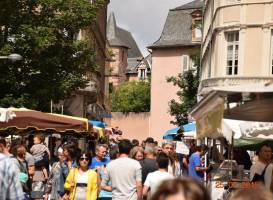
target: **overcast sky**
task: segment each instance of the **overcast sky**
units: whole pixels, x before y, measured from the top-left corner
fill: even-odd
[[[154,42],[159,39],[168,13],[169,9],[174,8],[194,0],[111,0],[108,9],[108,13],[114,12],[118,26],[127,30],[131,32],[141,50],[144,55],[147,55],[146,47]]]

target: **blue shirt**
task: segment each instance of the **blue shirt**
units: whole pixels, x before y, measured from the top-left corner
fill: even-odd
[[[88,167],[91,169],[95,169],[102,166],[106,166],[110,161],[110,158],[108,157],[103,158],[102,161],[96,159],[96,157],[93,157],[92,160],[92,162],[90,166]]]
[[[112,192],[109,192],[104,190],[100,190],[99,198],[112,198]],[[101,179],[102,179],[104,175],[104,171],[102,170],[104,170],[103,168],[100,172]],[[108,185],[112,186],[110,185],[112,184],[111,181],[110,182],[109,180]]]
[[[194,153],[190,156],[188,170],[189,176],[193,177],[195,179],[200,182],[204,181],[203,180],[204,175],[203,172],[196,171],[196,167],[201,167],[201,159],[199,154],[198,153]]]

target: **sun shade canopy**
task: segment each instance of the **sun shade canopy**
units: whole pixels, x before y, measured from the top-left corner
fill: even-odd
[[[79,118],[70,116],[54,114],[44,113],[39,111],[24,109],[11,109],[16,116],[9,120],[5,122],[0,122],[0,132],[11,130],[22,130],[31,129],[43,131],[61,132],[73,132],[80,133],[87,132],[89,127],[88,126],[88,120],[83,118]]]
[[[172,140],[174,136],[178,134],[181,130],[181,133],[183,133],[183,136],[187,138],[187,137],[191,138],[195,138],[196,136],[196,124],[195,122],[191,122],[193,123],[189,123],[184,125],[183,126],[170,129],[164,133],[166,134],[163,135],[163,139],[170,140]]]

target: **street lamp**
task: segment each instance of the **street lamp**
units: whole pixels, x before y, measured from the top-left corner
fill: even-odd
[[[15,53],[13,53],[7,56],[0,56],[0,59],[8,59],[12,61],[18,61],[23,59],[24,58],[20,55]]]

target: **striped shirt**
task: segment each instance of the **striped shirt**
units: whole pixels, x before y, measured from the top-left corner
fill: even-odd
[[[0,199],[3,200],[23,200],[24,198],[24,193],[23,193],[21,184],[19,180],[19,177],[17,176],[14,164],[11,162],[10,158],[1,153],[0,154]]]

